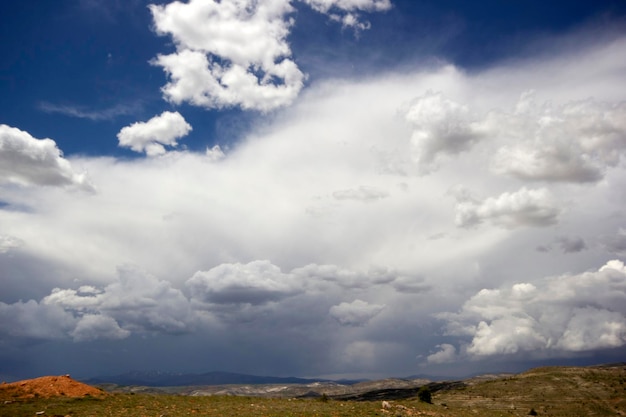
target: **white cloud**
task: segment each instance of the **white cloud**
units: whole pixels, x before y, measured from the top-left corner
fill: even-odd
[[[437,364],[454,362],[457,358],[457,353],[456,349],[452,344],[443,344],[435,346],[440,350],[432,354],[428,355],[426,360],[428,363]]]
[[[573,101],[557,106],[549,103],[537,104],[534,98],[535,93],[531,91],[523,94],[513,113],[499,112],[491,112],[481,124],[481,128],[492,136],[505,139],[510,143],[500,148],[493,158],[493,168],[495,172],[508,174],[526,180],[564,181],[571,182],[592,182],[600,180],[604,175],[606,168],[617,165],[626,150],[626,102],[609,103],[588,99],[580,101]]]
[[[24,242],[14,237],[6,235],[0,235],[0,254],[7,253],[13,249],[18,248],[23,245]]]
[[[366,30],[370,28],[370,23],[361,21],[357,11],[365,11],[369,12],[378,11],[385,11],[391,9],[392,5],[390,0],[301,0],[320,13],[327,14],[331,20],[341,23],[343,27],[351,27],[357,30]]]
[[[467,106],[458,103],[447,98],[440,92],[427,91],[427,93],[414,99],[405,114],[405,118],[413,127],[411,142],[413,149],[413,158],[424,174],[435,170],[437,161],[445,154],[453,155],[467,150],[484,135],[474,126]]]
[[[391,9],[392,5],[390,0],[301,0],[310,6],[315,10],[324,14],[328,13],[331,9],[335,8],[346,11],[353,11],[357,10],[366,11],[385,11]]]
[[[486,221],[490,221],[495,224],[507,228],[514,228],[522,226],[547,226],[556,223],[560,211],[550,193],[546,188],[530,189],[524,187],[513,193],[506,192],[495,198],[491,197],[481,202],[477,202],[470,199],[462,199],[456,205],[456,225],[462,227],[470,227]]]
[[[137,152],[144,152],[150,156],[163,155],[166,151],[164,145],[175,147],[178,139],[188,134],[193,129],[178,112],[166,112],[152,118],[146,122],[137,122],[121,129],[117,136],[119,141],[119,146],[127,147]]]
[[[340,323],[347,326],[363,326],[382,311],[386,305],[372,304],[357,299],[351,303],[343,302],[330,308],[329,314]]]
[[[60,114],[68,116],[96,121],[107,120],[112,120],[119,116],[127,115],[131,115],[141,110],[141,102],[138,101],[131,104],[120,104],[107,108],[99,110],[90,110],[78,106],[53,104],[48,102],[41,102],[38,108],[47,113]]]
[[[69,161],[63,157],[62,153],[52,139],[35,139],[27,132],[5,125],[0,125],[0,183],[10,183],[22,185],[67,186],[77,187],[89,191],[94,190],[85,173],[78,174],[74,171]]]
[[[214,145],[213,147],[209,149],[208,146],[205,153],[208,159],[214,162],[222,159],[226,156],[219,145]]]
[[[208,271],[198,271],[186,284],[190,289],[194,298],[202,302],[221,304],[236,304],[245,303],[256,305],[278,300],[295,294],[300,291],[300,284],[294,281],[291,275],[282,273],[279,268],[268,261],[255,261],[248,264],[222,264]]]
[[[295,63],[290,59],[291,51],[286,39],[293,21],[286,16],[294,10],[288,1],[272,1],[226,0],[221,2],[192,0],[188,3],[173,2],[165,6],[150,5],[157,33],[161,35],[171,34],[177,46],[177,52],[167,55],[158,55],[152,63],[164,68],[172,80],[162,89],[166,99],[175,103],[187,101],[195,105],[211,108],[239,106],[245,109],[253,109],[265,111],[291,103],[302,89],[304,76]]]
[[[305,76],[291,57],[291,48],[286,40],[295,21],[290,15],[295,11],[290,0],[233,0],[211,1],[192,0],[187,3],[176,1],[166,5],[150,5],[156,31],[160,35],[171,35],[177,48],[176,52],[166,55],[160,54],[151,62],[165,70],[171,80],[162,88],[165,99],[178,104],[185,102],[208,108],[239,107],[248,110],[269,111],[292,103],[303,87]],[[369,25],[360,21],[355,11],[382,11],[391,8],[390,0],[335,0],[329,1],[305,0],[313,9],[323,13],[328,13],[331,18],[356,29],[366,29]]]
[[[597,271],[574,275],[552,277],[533,283],[520,283],[500,289],[482,290],[466,302],[458,313],[447,313],[438,315],[448,322],[448,333],[462,338],[469,336],[471,340],[466,349],[467,354],[474,358],[496,355],[511,355],[520,353],[565,352],[577,352],[626,346],[626,268],[621,261],[614,260],[607,263]]]

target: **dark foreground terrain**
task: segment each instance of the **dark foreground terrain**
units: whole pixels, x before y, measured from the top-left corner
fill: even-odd
[[[394,387],[386,387],[384,383],[372,386],[372,390],[363,390],[340,394],[312,392],[299,398],[264,396],[211,395],[195,386],[196,395],[149,393],[146,389],[114,393],[101,391],[100,395],[71,396],[73,391],[51,390],[49,385],[47,392],[55,391],[56,395],[41,395],[31,388],[27,395],[14,384],[0,385],[0,416],[148,416],[152,417],[203,416],[295,416],[301,417],[382,416],[447,416],[454,417],[477,416],[524,416],[528,415],[551,416],[615,416],[626,415],[626,364],[590,367],[552,367],[538,368],[521,374],[487,378],[476,378],[464,381],[427,383],[432,396],[432,404],[417,399],[418,388],[407,382],[405,386],[399,386],[397,381],[391,383]],[[24,384],[21,389],[26,390],[29,384]],[[76,393],[80,387],[74,386]],[[273,388],[265,388],[271,393]]]

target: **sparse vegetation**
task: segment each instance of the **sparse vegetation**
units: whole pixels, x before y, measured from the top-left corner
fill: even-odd
[[[0,417],[34,416],[38,412],[44,411],[44,416],[103,416],[112,417],[135,416],[141,417],[164,416],[170,417],[195,416],[310,417],[396,416],[467,417],[524,416],[531,415],[561,417],[590,415],[601,416],[626,415],[626,398],[621,389],[616,391],[626,376],[626,364],[610,367],[572,368],[559,367],[539,368],[516,376],[486,381],[467,381],[467,385],[461,388],[453,384],[429,384],[428,390],[415,390],[411,398],[386,400],[387,406],[384,410],[380,401],[339,401],[331,395],[305,399],[232,396],[195,396],[145,393],[122,393],[76,398],[65,396],[29,398],[15,397],[13,392],[6,392],[0,396]],[[431,402],[425,402],[425,395],[419,392],[429,393]]]
[[[419,389],[417,395],[420,401],[428,403],[432,403],[432,395],[430,389],[426,386],[424,386]]]

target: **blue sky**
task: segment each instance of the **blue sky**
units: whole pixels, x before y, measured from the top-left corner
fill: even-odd
[[[227,371],[274,375],[376,377],[425,373],[456,376],[482,371],[517,370],[544,363],[587,363],[622,360],[626,343],[626,205],[624,159],[626,148],[626,4],[622,1],[587,2],[336,0],[239,0],[172,2],[65,0],[0,5],[0,267],[0,375],[7,379],[68,372],[83,377],[126,370]]]

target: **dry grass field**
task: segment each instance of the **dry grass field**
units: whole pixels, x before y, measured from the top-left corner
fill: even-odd
[[[197,396],[127,393],[121,394],[83,395],[72,397],[70,391],[60,395],[45,396],[33,394],[32,389],[28,396],[20,395],[19,391],[6,389],[7,384],[0,386],[0,416],[12,417],[31,416],[104,416],[117,417],[126,416],[149,417],[210,416],[296,417],[411,416],[451,417],[486,416],[525,416],[529,415],[574,417],[579,416],[613,416],[626,415],[626,364],[611,366],[587,367],[556,367],[538,368],[518,375],[486,381],[467,380],[465,387],[433,392],[432,404],[425,403],[414,397],[400,400],[388,400],[388,406],[383,408],[382,401],[341,401],[333,399],[307,399],[228,396]]]

